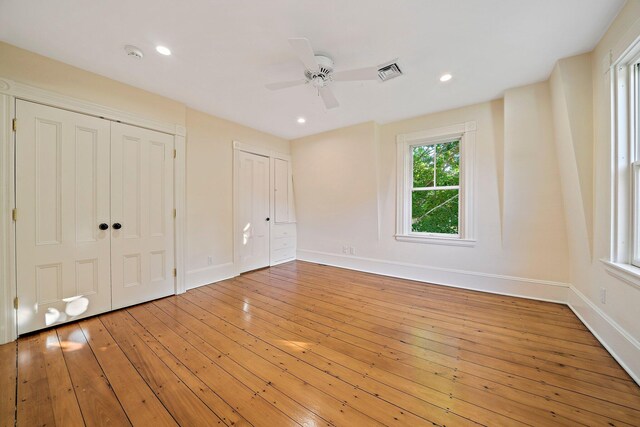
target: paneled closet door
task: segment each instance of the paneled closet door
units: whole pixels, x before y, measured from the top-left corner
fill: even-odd
[[[92,315],[109,310],[111,306],[110,271],[110,228],[101,230],[109,224],[109,203],[110,195],[109,166],[110,122],[97,118],[24,101],[18,100],[16,104],[17,129],[16,136],[16,245],[18,312],[18,333],[22,334],[58,323]]]
[[[174,279],[173,275],[174,261],[173,174],[173,136],[119,123],[111,123],[111,200],[112,240],[111,244],[112,276],[112,304],[115,309],[174,294]]]
[[[240,151],[238,155],[239,166],[238,181],[238,221],[236,233],[239,233],[240,243],[238,250],[240,271],[244,272],[268,266],[270,259],[269,249],[270,245],[269,213],[270,209],[269,194],[269,158],[246,152]]]

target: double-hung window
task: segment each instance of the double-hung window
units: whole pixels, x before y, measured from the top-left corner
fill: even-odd
[[[633,45],[611,69],[613,106],[613,126],[612,163],[613,170],[612,195],[612,233],[610,258],[603,260],[609,267],[608,272],[640,287],[640,40]]]
[[[398,240],[425,243],[472,245],[474,241],[473,232],[473,164],[475,149],[475,121],[422,132],[398,135],[397,139],[398,149],[398,212],[396,236]]]
[[[614,90],[613,95],[614,101],[614,143],[612,148],[615,170],[613,186],[614,200],[614,212],[612,248],[611,260],[618,263],[640,268],[640,140],[639,136],[640,68],[640,43],[636,48],[620,60],[618,64],[613,68]]]

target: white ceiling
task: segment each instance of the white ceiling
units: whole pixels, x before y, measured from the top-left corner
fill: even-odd
[[[506,89],[547,79],[557,59],[592,50],[625,0],[272,0],[0,0],[0,40],[180,101],[193,108],[289,139],[371,120],[381,123],[494,99]],[[303,68],[294,55],[286,39],[293,37],[307,37],[317,51],[333,56],[336,71],[380,64],[397,57],[405,76],[386,82],[335,82],[332,89],[342,106],[328,111],[310,85],[271,92],[263,84],[302,77]],[[142,48],[146,56],[141,62],[124,55],[123,47],[128,43]],[[167,46],[175,53],[168,58],[157,54],[153,48],[159,43]],[[443,72],[451,72],[455,79],[443,85],[438,78]],[[295,122],[298,115],[308,118],[304,126]]]

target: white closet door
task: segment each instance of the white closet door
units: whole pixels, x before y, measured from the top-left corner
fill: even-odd
[[[235,232],[240,234],[240,246],[239,251],[240,271],[243,272],[269,266],[269,158],[241,151],[238,154],[239,158],[238,205],[238,228]]]
[[[16,199],[17,217],[16,228],[18,319],[18,333],[22,334],[61,322],[96,314],[111,309],[110,276],[110,229],[100,230],[99,225],[109,223],[109,200],[110,196],[109,169],[109,121],[28,102],[17,100],[16,115],[19,126],[16,133]]]
[[[173,181],[173,136],[119,123],[111,123],[111,175],[112,285],[112,302],[115,309],[166,296],[174,293],[174,279],[173,274],[174,260]]]

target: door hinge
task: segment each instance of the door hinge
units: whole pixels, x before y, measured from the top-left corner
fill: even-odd
[[[177,277],[177,270],[175,267],[173,270],[173,276],[176,277]]]
[[[17,120],[18,119],[14,118],[12,120],[12,128],[13,132],[16,132],[17,130]]]
[[[17,310],[19,306],[19,298],[17,297],[15,297],[13,303],[14,301],[14,309],[16,309]]]
[[[12,219],[13,221],[17,221],[17,209],[15,208],[13,209],[12,210]]]
[[[173,217],[176,218],[177,216],[177,209],[174,209],[173,212]]]
[[[177,151],[175,148],[173,151],[173,158],[175,159],[177,156]]]

